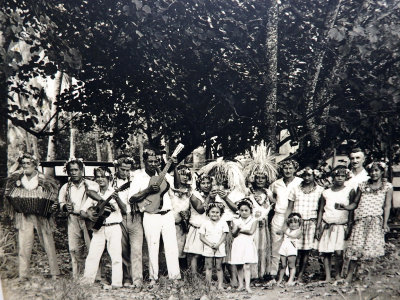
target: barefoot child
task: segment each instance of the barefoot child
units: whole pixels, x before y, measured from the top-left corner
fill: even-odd
[[[252,216],[252,201],[248,198],[244,198],[238,203],[238,207],[240,218],[233,220],[233,225],[232,234],[234,238],[232,245],[231,264],[236,265],[238,272],[239,290],[243,289],[243,276],[245,280],[245,287],[247,292],[251,293],[252,291],[250,287],[250,279],[251,273],[250,264],[257,264],[258,262],[257,249],[254,240],[254,236],[258,223],[257,219]]]
[[[325,281],[330,283],[331,279],[331,264],[332,254],[335,258],[335,262],[336,280],[340,280],[343,263],[343,251],[345,248],[345,241],[348,230],[349,213],[345,210],[338,210],[337,208],[341,206],[348,206],[353,200],[356,192],[350,187],[346,187],[344,184],[350,175],[350,171],[344,166],[337,166],[332,171],[331,175],[333,179],[333,186],[323,192],[318,215],[316,237],[319,241],[320,239],[318,251],[323,255],[325,272],[326,276]]]
[[[206,212],[209,219],[202,224],[199,231],[200,239],[204,243],[203,255],[205,259],[206,277],[207,283],[211,285],[212,268],[214,257],[216,262],[216,267],[218,282],[218,289],[223,290],[223,283],[222,260],[226,255],[225,248],[225,242],[226,236],[229,231],[226,221],[221,220],[221,215],[223,214],[224,210],[223,204],[217,203],[210,203],[207,208]]]
[[[277,283],[278,285],[282,282],[285,272],[287,264],[289,268],[289,274],[288,285],[290,286],[294,285],[294,279],[296,271],[297,245],[297,240],[301,237],[302,233],[300,228],[301,226],[301,215],[298,213],[292,213],[288,216],[287,223],[287,229],[283,232],[276,232],[279,234],[283,234],[283,241],[279,250],[280,257],[281,261],[281,268],[279,272],[279,279]]]

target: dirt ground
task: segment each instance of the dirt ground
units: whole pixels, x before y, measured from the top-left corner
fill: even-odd
[[[17,261],[15,231],[10,225],[2,225],[0,230],[4,233],[0,236],[0,272],[4,299],[11,300],[17,299],[42,300],[52,299],[61,300],[94,299],[98,300],[115,299],[199,299],[203,300],[210,299],[252,299],[257,300],[266,299],[293,300],[294,298],[301,299],[350,299],[367,300],[400,299],[400,232],[394,230],[387,236],[386,255],[379,259],[370,278],[361,269],[355,282],[349,286],[328,284],[322,283],[323,273],[317,256],[312,257],[308,269],[308,283],[304,285],[291,287],[269,287],[263,282],[253,282],[253,294],[227,289],[221,292],[214,289],[208,290],[205,285],[203,278],[193,278],[187,275],[178,283],[168,281],[165,276],[161,276],[157,290],[148,290],[145,284],[143,291],[135,293],[132,289],[124,288],[113,290],[106,290],[99,284],[84,286],[70,280],[71,269],[65,233],[65,221],[57,220],[58,228],[55,234],[56,245],[62,277],[56,280],[50,279],[47,258],[42,248],[36,239],[32,256],[31,281],[20,283],[17,278]],[[106,280],[110,275],[110,265],[109,260],[106,256]],[[144,262],[146,279],[147,258],[145,256]],[[161,270],[165,263],[161,256]]]

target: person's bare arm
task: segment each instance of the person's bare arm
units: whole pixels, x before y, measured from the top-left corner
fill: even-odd
[[[390,231],[390,230],[387,223],[389,218],[391,208],[392,204],[393,196],[393,188],[391,188],[387,191],[386,195],[384,207],[383,222],[383,227],[385,231],[386,232]]]

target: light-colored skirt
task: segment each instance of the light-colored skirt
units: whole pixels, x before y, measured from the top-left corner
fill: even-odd
[[[336,251],[343,251],[345,248],[345,233],[347,225],[341,224],[328,224],[324,222],[323,225],[326,228],[324,229],[320,240],[318,249],[320,253],[332,253]]]
[[[190,225],[188,233],[186,237],[186,241],[183,252],[194,254],[203,255],[204,249],[204,245],[200,238],[199,228],[195,227],[196,226]]]

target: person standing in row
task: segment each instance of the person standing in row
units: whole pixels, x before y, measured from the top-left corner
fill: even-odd
[[[393,185],[383,179],[387,167],[385,163],[381,162],[373,162],[366,167],[370,178],[369,180],[360,184],[354,202],[347,206],[341,207],[339,209],[350,210],[355,209],[353,226],[345,255],[350,259],[350,263],[346,281],[351,282],[358,262],[372,260],[372,267],[374,267],[377,258],[383,256],[385,243],[384,234],[389,231],[388,222],[392,202],[393,192]],[[368,275],[371,276],[371,271]]]
[[[322,193],[318,216],[316,237],[319,241],[318,251],[324,256],[324,265],[326,277],[325,282],[331,282],[331,261],[333,254],[335,258],[335,262],[336,280],[340,280],[343,264],[343,252],[345,248],[345,241],[348,235],[349,223],[349,211],[337,209],[343,206],[347,206],[354,201],[355,191],[350,187],[343,185],[350,175],[350,171],[344,166],[339,165],[332,170],[331,175],[333,179],[333,186]]]
[[[104,221],[100,229],[94,230],[91,241],[88,254],[86,258],[83,279],[83,283],[94,283],[99,266],[99,263],[105,247],[105,245],[110,256],[112,265],[112,280],[111,284],[113,288],[118,288],[122,287],[122,249],[121,245],[122,233],[121,226],[122,218],[121,211],[126,212],[126,205],[122,201],[114,190],[109,184],[112,179],[111,171],[106,167],[99,167],[94,170],[95,180],[100,186],[99,194],[104,200],[113,197],[109,202],[109,207],[105,208],[110,210],[110,214]],[[93,216],[88,213],[89,208],[96,205],[96,201],[90,199],[84,203],[80,213],[82,217],[89,219],[93,222],[97,222],[99,216]]]
[[[175,280],[181,278],[178,257],[179,253],[177,243],[174,216],[172,212],[171,200],[167,191],[162,197],[162,205],[161,210],[155,213],[144,212],[143,219],[143,224],[144,232],[148,247],[149,257],[149,271],[150,281],[149,288],[152,289],[155,285],[159,275],[159,265],[158,258],[159,254],[160,234],[163,239],[169,279]],[[151,177],[159,174],[160,155],[157,154],[154,149],[148,148],[144,150],[143,156],[145,168],[136,171],[132,181],[129,193],[130,203],[134,204],[145,200],[148,195],[154,194],[160,191],[160,186],[155,184],[149,186]],[[173,187],[173,177],[166,173],[165,180]]]
[[[302,235],[297,244],[298,254],[297,258],[299,267],[298,280],[299,282],[303,282],[303,277],[305,269],[307,265],[310,252],[313,249],[317,249],[317,244],[315,239],[318,210],[320,203],[320,199],[324,188],[318,185],[315,180],[319,174],[319,170],[315,170],[310,167],[306,167],[297,174],[302,177],[303,181],[297,186],[292,189],[288,196],[289,204],[286,213],[286,217],[292,213],[300,213],[302,220]]]
[[[276,277],[278,272],[280,259],[279,250],[284,237],[280,233],[283,229],[285,222],[285,216],[288,206],[288,196],[290,191],[301,183],[302,179],[294,175],[297,170],[299,165],[295,160],[288,160],[279,163],[279,172],[282,177],[271,184],[269,188],[273,194],[275,201],[274,215],[271,224],[271,238],[272,246],[271,255],[272,253],[271,262],[271,268],[270,275]],[[271,282],[272,284],[276,282],[274,278]]]
[[[122,247],[123,269],[123,286],[132,286],[137,293],[142,289],[143,281],[143,270],[142,253],[143,237],[142,214],[138,210],[136,206],[129,203],[129,189],[118,193],[118,195],[126,207],[126,214],[122,214],[122,221],[121,225],[122,233]],[[130,156],[123,154],[118,157],[114,164],[116,172],[112,182],[112,186],[115,190],[127,182],[131,182],[135,173],[131,176],[131,171],[133,167],[134,161]]]
[[[98,195],[99,187],[97,183],[83,178],[84,166],[82,159],[71,158],[65,165],[65,170],[69,177],[69,181],[60,188],[59,197],[60,210],[68,213],[68,240],[69,250],[71,258],[73,278],[78,279],[81,275],[84,268],[84,263],[85,259],[84,254],[84,249],[85,245],[89,250],[90,240],[89,234],[84,219],[81,217],[80,212],[88,197],[90,197],[98,201],[102,200],[101,196]]]
[[[19,279],[22,281],[29,279],[29,269],[30,261],[34,240],[34,230],[36,229],[37,233],[49,259],[50,273],[55,280],[60,273],[57,260],[53,233],[55,223],[52,215],[41,216],[37,214],[20,212],[15,211],[12,202],[17,202],[17,207],[22,206],[21,202],[28,201],[32,202],[27,206],[37,206],[39,201],[43,199],[54,201],[57,199],[58,184],[53,178],[46,176],[38,171],[37,168],[39,161],[35,156],[28,153],[23,153],[18,159],[18,163],[22,170],[13,174],[8,178],[5,193],[5,203],[4,208],[6,212],[10,217],[15,219],[15,226],[18,230],[18,249]],[[57,208],[56,202],[53,208]]]
[[[200,235],[199,230],[203,223],[208,220],[207,216],[205,212],[207,207],[210,202],[210,194],[211,188],[212,178],[204,174],[200,174],[196,180],[196,188],[190,198],[190,216],[189,223],[190,225],[185,244],[184,251],[189,254],[190,265],[192,274],[197,274],[198,270],[198,264],[200,256],[203,255],[204,249],[204,244],[200,239]]]

